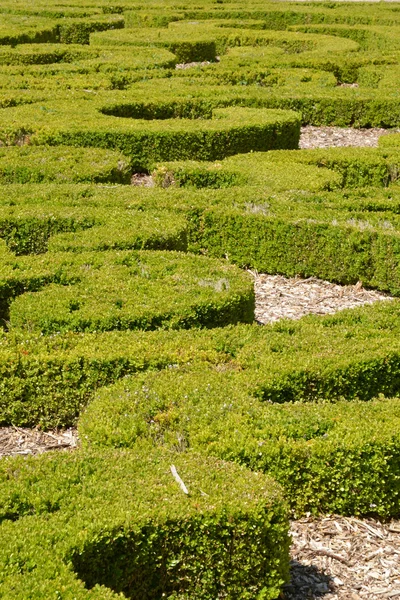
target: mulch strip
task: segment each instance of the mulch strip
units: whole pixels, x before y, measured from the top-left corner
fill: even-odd
[[[301,133],[299,147],[301,149],[329,148],[334,147],[377,147],[379,138],[383,135],[391,133],[397,133],[398,129],[386,129],[380,128],[360,129],[333,127],[324,126],[324,127],[306,126],[301,128]]]
[[[299,319],[308,314],[314,314],[319,315],[332,314],[340,310],[358,307],[378,301],[388,301],[394,299],[389,296],[375,291],[363,289],[361,281],[354,285],[343,286],[335,284],[312,277],[307,279],[295,278],[288,278],[278,275],[259,274],[251,271],[255,281],[256,305],[255,316],[258,323],[263,324],[271,323],[284,318],[293,319]]]
[[[71,450],[76,448],[78,444],[78,437],[76,429],[72,428],[64,430],[56,430],[44,432],[37,428],[32,429],[13,426],[7,427],[0,427],[0,457],[20,455],[29,455],[40,454],[52,450]]]
[[[305,518],[292,522],[291,527],[292,542],[291,553],[291,583],[285,587],[282,596],[286,600],[310,600],[323,597],[327,600],[379,600],[400,598],[400,521],[393,521],[386,524],[370,519],[361,519],[328,515],[322,518]]]

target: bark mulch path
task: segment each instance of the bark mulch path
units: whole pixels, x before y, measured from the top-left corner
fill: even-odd
[[[286,600],[301,600],[321,598],[328,600],[383,600],[400,598],[400,521],[383,524],[371,519],[359,519],[350,517],[328,516],[321,518],[304,518],[291,523],[292,544],[291,553],[291,583],[285,587],[282,597]]]
[[[0,427],[0,457],[20,455],[26,455],[39,454],[51,450],[71,450],[77,447],[78,443],[78,438],[76,429],[72,428],[65,430],[56,430],[45,432],[37,428],[33,429],[16,427],[17,426],[11,426],[7,427]]]
[[[386,301],[394,299],[387,295],[371,290],[365,290],[360,282],[354,285],[343,286],[335,284],[312,277],[307,279],[295,278],[288,278],[278,275],[259,274],[252,271],[255,281],[256,305],[255,316],[258,323],[263,324],[271,323],[283,318],[298,319],[308,314],[314,314],[319,315],[332,314],[340,310],[358,307],[367,304],[371,304],[377,301]]]
[[[324,127],[309,126],[301,127],[301,133],[299,145],[300,149],[326,148],[337,147],[377,147],[379,138],[383,135],[391,133],[397,133],[398,129],[384,129],[380,128],[360,129],[333,127],[324,126]]]

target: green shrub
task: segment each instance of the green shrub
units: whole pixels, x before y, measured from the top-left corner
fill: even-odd
[[[386,148],[387,149],[394,151],[400,146],[400,135],[396,133],[393,133],[389,135],[381,136],[379,139],[379,146],[384,152]]]
[[[126,29],[111,33],[107,32],[98,33],[90,35],[90,44],[94,46],[111,46],[115,45],[120,47],[131,46],[134,51],[136,46],[152,46],[166,48],[174,54],[177,62],[184,63],[195,61],[213,61],[216,57],[216,46],[214,40],[210,39],[205,35],[179,34],[177,35],[172,32],[167,32],[165,36],[163,30],[141,29]]]
[[[330,3],[205,3],[195,6],[97,2],[68,4],[3,0],[0,11],[0,253],[0,424],[47,428],[77,424],[83,447],[72,454],[0,461],[0,596],[7,598],[171,598],[253,598],[275,600],[287,575],[287,521],[280,491],[265,472],[283,485],[293,515],[327,513],[399,517],[400,324],[398,301],[263,327],[253,324],[254,307],[252,277],[233,265],[287,275],[317,276],[342,283],[358,282],[400,296],[400,198],[397,136],[382,138],[379,149],[297,150],[301,124],[398,128],[400,119],[397,85],[400,54],[396,37],[400,14],[396,5]],[[152,174],[158,188],[144,189],[115,183],[129,183],[131,169]],[[169,472],[174,463],[191,492],[187,498]],[[206,61],[211,64],[175,70],[176,62]]]
[[[15,147],[0,148],[0,184],[21,183],[41,183],[54,182],[63,183],[70,182],[81,183],[85,182],[102,183],[108,182],[113,183],[130,183],[131,171],[129,160],[117,152],[98,149],[71,148],[65,147],[56,148],[31,146]]]
[[[288,577],[288,522],[280,488],[269,478],[223,462],[196,456],[166,457],[159,452],[114,452],[48,456],[27,460],[3,460],[0,467],[1,529],[0,556],[0,594],[10,599],[24,598],[40,599],[61,596],[79,599],[146,598],[158,597],[187,599],[195,594],[198,599],[214,597],[273,600]],[[169,469],[173,463],[189,490],[189,495],[184,494]]]
[[[58,43],[88,44],[90,33],[103,30],[120,28],[124,26],[123,18],[115,15],[89,15],[83,18],[77,18],[75,14],[69,18],[62,15],[57,19],[36,14],[4,14],[0,14],[0,45],[9,45],[14,46],[18,44]]]
[[[46,45],[40,44],[23,44],[11,47],[4,46],[0,46],[0,65],[35,65],[39,64],[43,65],[47,64],[63,62],[71,62],[88,56],[87,50],[78,45],[74,46],[47,43]]]
[[[133,448],[147,442],[173,450],[191,450],[237,462],[269,474],[282,484],[293,511],[298,515],[311,512],[389,516],[398,516],[400,509],[400,440],[398,432],[400,421],[400,404],[398,400],[362,402],[338,402],[334,404],[286,404],[282,406],[262,402],[259,396],[257,377],[250,369],[246,377],[243,373],[207,371],[204,367],[200,370],[168,371],[128,379],[100,392],[81,419],[80,432],[87,445]]]
[[[368,25],[397,25],[399,21],[398,13],[395,5],[378,5],[370,3],[361,3],[357,5],[339,2],[327,3],[323,6],[319,3],[310,3],[304,4],[293,2],[286,2],[283,6],[276,2],[261,3],[253,2],[245,7],[239,4],[231,3],[225,6],[221,3],[192,7],[183,7],[179,10],[166,4],[160,4],[144,7],[140,10],[124,10],[125,23],[127,27],[140,25],[149,27],[156,26],[164,26],[173,21],[181,20],[230,19],[233,25],[246,19],[253,23],[256,19],[263,24],[262,28],[274,30],[284,30],[291,25],[317,23],[333,24],[340,23],[351,25],[363,24]],[[160,6],[162,6],[162,15],[160,16]]]
[[[298,54],[303,52],[312,51],[320,53],[354,51],[358,50],[358,44],[350,40],[337,40],[331,36],[299,34],[290,32],[268,31],[253,29],[246,29],[246,24],[239,23],[238,27],[232,27],[231,19],[219,21],[214,19],[213,21],[188,22],[180,21],[170,23],[167,30],[161,30],[165,39],[172,35],[191,36],[200,35],[205,36],[215,41],[218,54],[224,54],[227,48],[241,46],[275,46],[282,49],[285,54]],[[134,30],[128,30],[132,36],[137,33],[141,35],[147,35]],[[152,29],[148,29],[149,35],[156,36]]]
[[[97,16],[97,15],[91,18],[79,19],[69,19],[57,26],[58,39],[56,40],[61,43],[70,44],[89,44],[90,36],[93,32],[108,30],[120,29],[124,27],[124,22],[122,17],[114,15],[108,16]]]
[[[312,275],[344,283],[355,283],[360,279],[367,285],[399,295],[399,223],[397,213],[398,190],[396,186],[398,175],[398,156],[395,150],[390,152],[371,149],[332,149],[297,152],[282,151],[259,154],[238,155],[218,163],[168,163],[157,168],[154,175],[156,183],[162,186],[168,182],[172,185],[195,189],[223,187],[228,189],[197,196],[197,207],[194,203],[196,196],[194,192],[187,208],[189,221],[189,249],[221,257],[228,256],[230,261],[263,272],[308,276]],[[390,186],[388,190],[352,191],[349,187],[372,185]],[[335,189],[341,186],[349,186],[343,193],[322,194],[316,192]],[[286,194],[275,194],[285,190]],[[368,192],[369,200],[364,199]]]
[[[1,267],[0,295],[10,301],[14,299],[5,318],[9,320],[11,328],[40,331],[45,334],[69,331],[107,331],[115,329],[140,329],[206,327],[243,321],[252,323],[254,312],[254,291],[250,277],[233,266],[211,259],[177,253],[131,252],[122,252],[95,253],[50,253],[33,258],[24,256],[16,260],[12,255]]]
[[[370,26],[368,28],[360,26],[347,27],[346,25],[308,25],[304,26],[295,26],[290,29],[307,33],[325,34],[340,37],[343,41],[347,38],[357,43],[362,50],[374,50],[389,51],[398,50],[400,47],[397,43],[396,36],[396,29],[392,29],[388,27]]]
[[[90,334],[55,334],[51,336],[35,336],[26,332],[17,336],[8,334],[1,339],[0,367],[1,377],[1,423],[23,425],[39,424],[43,427],[69,425],[75,421],[83,406],[91,400],[96,389],[130,374],[149,369],[175,368],[189,363],[203,365],[211,364],[223,372],[249,371],[257,386],[259,398],[276,403],[299,400],[308,401],[321,398],[334,400],[340,398],[369,400],[381,393],[391,396],[399,392],[398,364],[399,358],[398,303],[392,302],[362,309],[342,312],[333,317],[303,319],[300,323],[284,323],[261,328],[259,326],[226,328],[202,331],[158,332],[113,332]],[[206,382],[207,372],[205,367],[204,374]]]
[[[171,203],[162,208],[163,196],[159,190],[150,191],[130,186],[110,186],[51,184],[40,184],[8,185],[0,201],[0,237],[5,239],[10,250],[18,255],[25,254],[38,254],[48,251],[71,251],[123,249],[142,249],[187,250],[187,220],[184,214],[178,214]],[[182,192],[178,191],[174,195],[176,202],[182,202]],[[149,193],[154,200],[149,203]]]
[[[113,93],[88,103],[87,96],[74,102],[54,101],[43,105],[35,104],[23,114],[17,115],[18,127],[10,126],[10,113],[4,116],[3,138],[4,144],[13,143],[16,135],[21,135],[21,130],[33,143],[40,144],[100,147],[120,150],[131,159],[132,167],[139,170],[148,168],[157,161],[169,159],[184,160],[188,159],[213,160],[241,152],[297,147],[300,131],[299,115],[291,111],[260,110],[238,107],[224,108],[212,110],[209,105],[189,101],[156,103],[140,102]]]
[[[159,250],[172,250],[183,251],[187,250],[187,223],[184,217],[169,211],[130,211],[125,215],[120,211],[116,211],[112,214],[104,212],[96,214],[96,222],[94,226],[89,228],[76,226],[74,231],[53,234],[45,247],[52,252],[63,252],[68,251],[79,252],[91,250],[101,251],[106,250],[124,250],[128,249]]]

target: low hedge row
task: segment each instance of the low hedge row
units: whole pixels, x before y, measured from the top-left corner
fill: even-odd
[[[179,214],[174,206],[174,202],[166,203],[163,194],[158,190],[151,191],[131,186],[101,186],[77,184],[8,184],[0,199],[0,237],[6,241],[10,250],[18,255],[43,253],[49,249],[53,251],[69,251],[127,249],[142,249],[187,250],[187,220],[185,214]],[[184,203],[186,193],[177,190],[174,196],[176,203]]]
[[[259,372],[244,372],[207,370],[203,368],[196,370],[168,371],[129,378],[98,393],[80,420],[80,434],[86,445],[132,448],[150,445],[176,451],[190,450],[236,462],[258,471],[265,471],[282,484],[293,512],[298,515],[308,512],[338,513],[352,515],[374,515],[384,518],[400,514],[400,435],[400,401],[396,400],[377,400],[366,403],[342,401],[331,404],[298,404],[274,405],[260,401]]]
[[[135,101],[114,92],[110,95],[104,94],[89,102],[87,94],[80,98],[74,95],[68,100],[47,102],[43,104],[36,103],[24,111],[17,108],[7,110],[7,114],[0,114],[0,136],[4,143],[13,143],[16,136],[29,136],[30,142],[39,144],[100,147],[120,150],[131,159],[132,167],[139,170],[148,168],[157,161],[169,159],[184,160],[194,158],[202,160],[215,160],[240,152],[297,147],[300,133],[300,117],[292,111],[256,110],[250,108],[234,107],[213,110],[207,103],[190,102],[156,103],[152,104]],[[104,101],[113,98],[113,104]]]
[[[273,2],[262,3],[253,0],[245,6],[237,3],[229,3],[229,7],[221,3],[203,2],[197,7],[172,6],[169,2],[159,1],[150,5],[143,6],[129,0],[125,0],[123,4],[110,6],[107,2],[97,2],[95,6],[89,4],[76,6],[74,3],[61,6],[57,3],[46,3],[42,1],[37,2],[34,7],[21,3],[17,3],[6,0],[2,6],[2,12],[12,14],[38,15],[55,18],[75,16],[82,17],[102,12],[106,14],[113,13],[123,13],[126,20],[126,26],[130,26],[131,21],[148,26],[152,24],[151,18],[160,17],[156,26],[161,26],[169,22],[166,18],[195,20],[206,19],[256,20],[261,20],[266,23],[266,28],[275,29],[283,29],[288,25],[303,23],[331,23],[396,25],[399,21],[396,5],[386,4],[381,6],[368,3],[362,3],[355,6],[349,3],[335,2],[330,3],[323,7],[318,3],[309,3],[305,5],[294,2],[286,2],[283,8],[279,3]],[[134,20],[138,12],[140,17],[148,16],[148,19]]]
[[[391,149],[395,150],[399,147],[400,143],[400,138],[399,134],[393,133],[393,134],[382,136],[379,139],[379,146],[383,151],[388,150],[390,151]]]
[[[136,81],[155,76],[160,77],[165,69],[174,68],[176,61],[174,55],[166,50],[159,48],[138,48],[134,55],[129,51],[121,51],[117,48],[92,49],[87,46],[60,44],[25,44],[10,48],[0,46],[0,68],[1,78],[0,87],[5,90],[13,89],[42,90],[67,90],[74,89],[89,90],[106,89],[124,89]]]
[[[398,51],[400,47],[396,38],[396,28],[385,27],[381,26],[372,26],[364,27],[360,25],[349,27],[345,25],[338,25],[303,25],[290,27],[291,30],[295,30],[304,33],[314,33],[318,35],[322,34],[336,36],[343,40],[351,40],[358,44],[361,49],[367,51],[371,50],[390,51]]]
[[[341,83],[358,83],[361,88],[376,87],[376,84],[361,76],[364,70],[369,68],[373,69],[383,77],[386,67],[390,73],[390,65],[396,65],[398,61],[397,52],[383,53],[378,51],[360,52],[349,51],[337,52],[318,52],[311,50],[298,53],[289,53],[277,46],[260,47],[242,46],[228,48],[226,53],[221,56],[219,64],[209,64],[206,69],[184,69],[175,74],[184,77],[191,78],[195,75],[204,77],[206,82],[212,81],[213,76],[216,80],[219,72],[223,78],[221,82],[244,85],[244,79],[235,79],[233,75],[243,72],[253,76],[247,80],[247,84],[267,85],[255,77],[257,73],[263,73],[272,71],[270,76],[276,74],[280,85],[296,85],[298,91],[317,91],[319,86],[332,86],[335,79]],[[290,77],[278,77],[281,69],[291,69]],[[308,69],[308,73],[296,76],[292,69]],[[323,77],[321,72],[330,73],[330,77]],[[393,76],[390,82],[394,85],[397,77]],[[333,93],[344,91],[339,88]],[[309,85],[299,86],[305,82]],[[381,90],[384,94],[384,85]]]
[[[6,46],[0,46],[0,65],[24,65],[49,64],[63,62],[73,62],[82,59],[87,58],[90,54],[87,49],[79,45],[48,44],[22,44],[10,47]]]
[[[367,28],[365,24],[398,23],[393,8],[348,7],[343,5],[287,7],[252,2],[247,7],[211,5],[192,8],[203,23],[177,22],[192,18],[181,6],[166,10],[157,24],[168,28],[146,30],[130,12],[126,19],[135,29],[92,34],[93,46],[86,46],[91,31],[122,26],[124,18],[112,14],[140,8],[128,0],[115,8],[104,1],[81,12],[38,2],[29,27],[9,18],[8,40],[78,43],[87,47],[8,48],[3,52],[2,87],[12,90],[0,98],[0,142],[99,147],[123,151],[137,170],[151,169],[157,161],[197,159],[222,162],[161,165],[155,175],[162,189],[140,191],[129,186],[47,185],[56,176],[52,161],[74,150],[33,147],[0,149],[0,161],[13,163],[5,173],[0,212],[0,311],[6,327],[0,338],[0,423],[48,427],[78,423],[85,450],[70,456],[46,457],[28,461],[8,460],[0,465],[0,595],[7,597],[142,598],[276,598],[287,575],[287,522],[280,494],[266,477],[218,462],[221,458],[273,474],[285,487],[293,513],[327,511],[383,517],[399,516],[399,402],[372,397],[399,394],[399,304],[395,301],[334,316],[263,328],[245,324],[204,330],[200,328],[253,320],[254,294],[249,275],[212,256],[274,272],[317,275],[344,282],[356,281],[400,294],[398,160],[395,142],[380,151],[273,152],[262,155],[250,151],[298,146],[300,114],[266,112],[263,108],[298,109],[304,123],[398,126],[400,118],[395,82],[398,54],[387,42],[389,29]],[[68,181],[90,180],[105,172],[112,179],[107,165],[85,167],[86,148],[76,169],[68,155]],[[219,65],[172,73],[176,61],[210,58],[229,49]],[[265,31],[275,22],[275,29],[321,23],[329,35]],[[123,252],[123,248],[173,248],[210,255],[205,258],[169,252]],[[186,498],[168,470],[173,461],[191,492]],[[194,328],[190,331],[107,331],[137,327]],[[131,451],[101,450],[101,446],[124,446]],[[47,181],[34,187],[9,181]],[[342,88],[340,82],[358,83],[358,87]],[[126,46],[106,44],[125,38]],[[41,91],[22,94],[23,87]],[[30,106],[11,107],[29,100]]]
[[[399,284],[397,273],[399,224],[397,215],[398,195],[396,184],[398,155],[396,151],[339,149],[327,151],[254,153],[231,158],[221,163],[177,163],[159,167],[154,177],[161,186],[173,183],[168,191],[125,188],[96,189],[83,186],[69,199],[72,189],[63,186],[59,191],[53,187],[41,193],[36,186],[21,196],[20,186],[10,187],[2,209],[2,236],[16,253],[42,252],[48,249],[81,251],[90,249],[135,248],[168,248],[207,252],[215,256],[227,256],[236,263],[271,272],[313,274],[345,283],[354,282],[361,278],[365,284],[398,294]],[[369,199],[365,201],[365,192],[356,190],[322,195],[320,191],[339,188],[345,185],[388,185],[392,186],[369,193]],[[206,189],[197,191],[176,188],[177,184]]]
[[[256,85],[243,86],[203,85],[197,77],[157,78],[153,80],[137,82],[132,89],[105,92],[83,89],[84,72],[78,81],[78,90],[58,93],[56,100],[51,85],[46,95],[44,82],[41,100],[29,104],[15,106],[17,100],[6,99],[10,107],[0,113],[0,141],[5,144],[12,144],[23,135],[33,135],[38,143],[116,147],[128,155],[136,156],[138,164],[141,152],[145,159],[154,153],[154,160],[178,160],[192,158],[211,160],[225,156],[219,146],[212,153],[210,149],[212,131],[218,128],[223,138],[222,130],[236,128],[236,119],[244,131],[253,124],[253,115],[242,113],[225,113],[232,123],[223,127],[224,119],[215,119],[211,122],[166,122],[179,117],[209,119],[214,108],[224,106],[273,109],[299,111],[303,124],[369,127],[397,127],[400,122],[400,114],[398,102],[394,94],[382,94],[382,90],[372,88],[363,91],[356,88],[330,88],[308,82],[299,83],[297,87],[281,86],[267,89]],[[204,133],[204,152],[188,153],[188,142],[179,137],[179,142],[172,144],[171,137],[184,129],[188,137],[196,127],[197,131],[196,144],[200,145],[199,136]],[[280,119],[276,113],[277,122],[288,119],[288,141],[282,141],[281,147],[295,147],[295,130],[291,116],[282,114]],[[113,82],[111,73],[108,86],[125,88],[126,82],[123,71]],[[267,112],[259,111],[258,121],[254,112],[254,124],[271,126]],[[260,137],[257,133],[257,148],[264,150],[269,147],[260,148]],[[242,142],[245,150],[248,146],[245,136]],[[13,97],[24,96],[21,92],[14,92]],[[139,170],[145,167],[143,162],[136,165]],[[163,119],[163,124],[157,123],[153,119]],[[230,152],[240,150],[241,146],[236,146]],[[225,137],[220,146],[226,146]],[[179,157],[176,147],[181,148]],[[157,139],[153,137],[157,128]],[[161,135],[162,129],[165,139]]]
[[[73,252],[135,249],[136,250],[167,250],[186,251],[188,243],[187,236],[187,221],[184,216],[171,211],[154,210],[144,211],[139,209],[126,211],[117,210],[112,213],[108,211],[95,211],[95,222],[93,227],[83,227],[79,224],[72,227],[49,231],[46,237],[46,249],[55,252]]]
[[[240,322],[252,322],[254,311],[254,291],[250,276],[233,266],[221,263],[217,260],[171,252],[167,253],[145,251],[121,252],[63,253],[48,253],[39,257],[23,257],[17,258],[12,255],[1,264],[0,296],[7,313],[1,315],[12,328],[37,331],[47,334],[70,331],[109,331],[115,329],[142,329],[204,327]]]
[[[82,408],[91,400],[96,389],[138,371],[168,368],[174,370],[177,366],[186,364],[213,365],[222,372],[243,373],[243,377],[253,379],[259,398],[276,403],[313,400],[320,398],[335,400],[339,398],[368,400],[380,394],[395,395],[399,390],[398,366],[399,362],[398,302],[393,301],[355,311],[345,311],[333,317],[303,319],[301,323],[287,322],[263,328],[256,326],[240,326],[203,331],[113,332],[90,334],[55,334],[51,336],[36,336],[28,333],[9,332],[1,338],[0,355],[1,389],[1,424],[38,425],[43,427],[66,426],[75,422]],[[204,369],[205,382],[208,369]]]
[[[0,595],[12,599],[22,598],[40,599],[53,597],[82,599],[153,598],[187,599],[195,597],[204,600],[214,597],[273,600],[288,577],[288,522],[280,488],[269,478],[221,461],[193,456],[165,456],[161,452],[109,452],[51,456],[28,460],[2,460],[0,467],[1,526],[0,557]],[[172,462],[188,488],[190,494],[183,493],[169,469]]]
[[[190,70],[184,69],[176,72],[175,76],[189,78],[192,80],[198,79],[208,85],[251,85],[255,84],[264,87],[279,87],[288,86],[306,88],[305,84],[309,84],[313,90],[317,87],[327,88],[333,88],[338,84],[335,76],[331,73],[309,69],[285,69],[266,67],[256,65],[248,66],[239,66],[226,64],[223,59],[220,64],[210,64],[205,68],[201,66]]]
[[[48,18],[36,15],[3,14],[0,17],[0,45],[14,46],[18,44],[54,43],[81,44],[88,44],[91,32],[120,28],[124,26],[123,16],[115,15],[89,15],[84,18],[66,18],[62,15],[60,19]]]
[[[160,31],[155,31],[155,35],[152,35],[153,30],[124,30],[120,31],[119,35],[105,36],[104,32],[90,35],[90,42],[91,46],[116,46],[120,47],[131,46],[152,46],[165,48],[174,54],[178,63],[188,63],[194,61],[214,61],[217,53],[215,41],[204,35],[174,35],[173,33],[168,36],[160,35]]]
[[[128,159],[119,153],[109,150],[68,147],[23,146],[15,147],[0,148],[0,184],[21,183],[45,183],[52,182],[65,183],[70,182],[81,183],[85,182],[100,183],[130,183],[131,177],[131,168]]]
[[[254,2],[249,3],[244,7],[238,4],[229,3],[229,6],[207,4],[203,2],[203,6],[195,8],[181,7],[173,7],[167,3],[157,2],[156,6],[147,6],[138,10],[129,10],[127,6],[124,15],[126,27],[144,26],[149,27],[162,27],[173,21],[184,20],[219,19],[243,20],[245,19],[263,21],[265,29],[278,30],[284,30],[291,25],[312,24],[322,23],[329,24],[341,23],[351,25],[397,25],[400,20],[395,6],[387,5],[379,6],[369,3],[364,3],[355,6],[348,3],[336,2],[324,5],[309,2],[305,5],[294,2],[285,2],[284,6],[276,2],[268,2],[264,3]]]
[[[353,280],[357,266],[349,267],[355,255],[345,256],[350,240],[359,247],[359,252],[378,252],[379,244],[389,245],[396,256],[396,237],[399,226],[396,211],[398,158],[396,149],[388,151],[353,149],[338,149],[327,151],[252,153],[235,157],[216,163],[170,163],[157,167],[153,179],[162,187],[169,186],[168,191],[131,187],[57,186],[9,186],[0,207],[0,235],[6,239],[11,250],[19,254],[43,252],[47,249],[79,251],[93,249],[131,248],[186,249],[188,234],[190,247],[197,251],[202,248],[222,256],[226,253],[240,264],[250,264],[260,269],[274,264],[273,256],[281,256],[279,270],[292,273],[303,249],[309,244],[300,241],[314,236],[326,240],[320,247],[322,259],[315,240],[303,256],[301,269],[328,268],[334,254],[344,262],[334,278]],[[364,201],[365,191],[357,190],[320,195],[323,190],[337,189],[343,186],[390,185],[387,192],[377,189],[369,193],[370,201]],[[279,247],[273,250],[279,239],[276,228],[281,232],[290,251],[283,255]],[[360,274],[370,282],[372,264],[378,265],[380,259],[370,261],[365,253],[364,265],[369,264],[367,273]],[[291,268],[283,264],[286,255],[294,257]],[[336,249],[332,256],[328,250],[333,242]],[[373,283],[386,289],[387,282]],[[236,243],[244,231],[243,243]],[[397,283],[392,282],[391,290],[395,292]],[[263,189],[268,189],[269,196],[265,196]]]
[[[151,45],[165,47],[175,54],[178,62],[207,61],[215,60],[216,55],[220,55],[226,52],[227,48],[234,46],[275,46],[290,54],[311,50],[322,53],[333,52],[346,52],[358,49],[358,44],[350,40],[337,40],[333,37],[291,33],[287,32],[283,33],[252,29],[232,28],[230,22],[184,22],[179,21],[170,23],[167,29],[143,28],[95,33],[90,36],[90,45],[146,46]]]
[[[233,157],[217,164],[195,163],[164,165],[155,171],[155,179],[162,185],[167,181],[191,187],[229,187],[226,191],[210,196],[208,201],[187,208],[189,215],[189,249],[215,256],[226,256],[235,263],[269,273],[313,275],[343,283],[354,283],[361,279],[366,285],[399,294],[399,223],[396,210],[398,195],[396,184],[398,169],[398,156],[395,151],[351,149],[324,150],[300,152],[277,151],[262,155],[253,154]],[[365,192],[359,191],[322,195],[310,192],[344,186],[390,185],[387,193],[381,191],[369,192],[369,201],[364,200]],[[276,197],[272,194],[286,189],[290,194]]]

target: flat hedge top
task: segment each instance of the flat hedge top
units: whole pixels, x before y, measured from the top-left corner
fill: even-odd
[[[226,589],[232,596],[240,591],[243,578],[249,586],[247,598],[265,588],[271,600],[285,578],[288,541],[285,508],[279,488],[272,480],[233,465],[200,457],[174,457],[174,467],[185,482],[190,494],[185,494],[171,473],[169,458],[158,452],[137,453],[115,451],[47,457],[31,461],[2,461],[0,479],[2,538],[0,545],[1,576],[0,591],[12,599],[28,592],[31,598],[42,598],[59,593],[76,598],[121,598],[121,592],[143,598],[162,593],[170,597],[192,591],[191,577],[195,577],[197,593],[210,594]],[[30,564],[29,591],[24,571],[19,568],[21,564]],[[240,575],[239,563],[246,566],[247,575]],[[217,553],[223,559],[217,566],[214,559]],[[244,553],[252,547],[250,560]],[[229,555],[229,560],[223,560],[224,553]],[[15,560],[10,562],[10,549]]]

